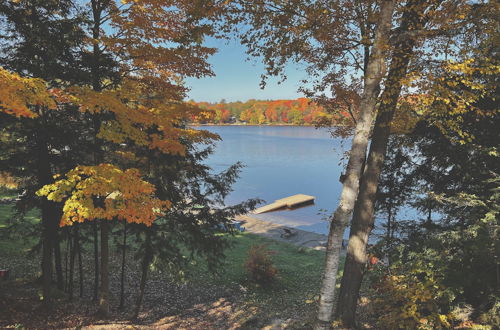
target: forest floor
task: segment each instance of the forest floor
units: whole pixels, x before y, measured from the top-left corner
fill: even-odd
[[[125,285],[125,309],[118,309],[120,285],[120,252],[114,249],[110,267],[111,299],[111,317],[104,321],[95,316],[97,305],[93,300],[93,259],[90,253],[84,255],[83,294],[79,296],[79,280],[78,271],[75,277],[75,298],[70,302],[67,293],[60,291],[54,292],[55,298],[51,309],[47,312],[41,304],[40,265],[38,253],[28,253],[34,242],[21,236],[9,238],[2,234],[6,219],[11,215],[10,205],[0,205],[0,269],[9,268],[11,272],[9,280],[0,281],[0,328],[38,329],[59,328],[114,329],[308,329],[312,327],[315,314],[325,252],[282,242],[247,232],[229,238],[233,244],[226,252],[224,267],[215,274],[210,273],[203,262],[193,262],[186,271],[186,279],[182,281],[176,280],[167,274],[159,271],[152,271],[148,281],[142,311],[136,320],[130,319],[138,289],[140,275],[139,268],[140,261],[131,257],[127,258]],[[249,248],[255,244],[265,244],[271,252],[273,262],[278,271],[278,278],[268,286],[258,285],[250,279],[244,267]],[[36,213],[30,215],[29,221],[36,221]]]

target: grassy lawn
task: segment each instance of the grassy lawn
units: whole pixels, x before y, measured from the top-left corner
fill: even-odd
[[[243,307],[245,311],[242,315],[246,320],[242,324],[248,327],[260,327],[270,323],[273,319],[286,320],[295,316],[300,316],[301,320],[297,327],[308,327],[312,321],[315,313],[324,261],[324,252],[302,248],[289,244],[275,241],[249,233],[243,233],[229,239],[235,244],[226,253],[225,267],[220,274],[206,276],[206,269],[203,264],[198,264],[190,271],[194,271],[193,282],[222,285],[243,292]],[[271,253],[274,265],[278,270],[278,276],[274,282],[265,286],[260,285],[251,280],[246,271],[244,265],[249,249],[254,244],[265,244]]]

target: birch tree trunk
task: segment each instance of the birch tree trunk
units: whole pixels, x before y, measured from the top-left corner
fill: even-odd
[[[385,85],[385,89],[381,97],[380,107],[376,119],[368,158],[362,178],[358,197],[355,206],[350,232],[347,256],[342,279],[337,312],[341,319],[343,326],[350,327],[355,326],[355,316],[358,298],[367,258],[366,248],[369,235],[374,225],[374,210],[379,180],[383,165],[390,133],[390,126],[402,88],[402,80],[405,76],[410,59],[416,42],[415,38],[406,38],[395,45],[388,75]],[[407,10],[402,19],[399,31],[403,33],[421,28],[424,20],[424,13],[428,6],[428,1],[421,0],[407,2]]]
[[[369,57],[364,79],[364,88],[360,108],[360,117],[357,123],[348,162],[339,205],[333,215],[330,226],[325,259],[325,268],[321,288],[317,319],[314,329],[329,329],[331,324],[335,297],[336,278],[339,266],[339,261],[343,235],[351,215],[358,192],[360,177],[365,160],[367,147],[378,94],[380,90],[380,83],[385,73],[384,64],[385,45],[390,31],[394,9],[394,1],[382,1],[379,20],[371,53]]]

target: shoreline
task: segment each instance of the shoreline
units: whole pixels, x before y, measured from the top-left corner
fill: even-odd
[[[194,124],[195,123],[191,123],[187,125],[193,127],[214,126],[240,126],[245,127],[243,126],[256,127],[305,127],[322,128],[343,127],[349,127],[345,125],[336,125],[329,127],[324,127],[322,126],[318,127],[314,124],[312,124],[306,125],[308,124],[299,125],[283,123],[275,124],[262,124],[228,123],[208,123],[202,124],[198,123]]]
[[[264,127],[268,126],[272,127],[274,126],[295,127],[314,127],[316,126],[312,124],[310,125],[298,125],[282,123],[278,124],[254,124],[234,123],[217,123],[219,124],[211,123],[208,123],[204,124],[189,124],[189,126],[199,127],[206,126],[253,126],[259,126]]]
[[[284,242],[299,246],[310,248],[316,250],[326,250],[327,235],[312,232],[299,229],[254,218],[247,214],[243,215],[237,216],[235,220],[240,222],[247,232],[272,239],[277,241]],[[288,237],[283,237],[287,230],[295,234]]]

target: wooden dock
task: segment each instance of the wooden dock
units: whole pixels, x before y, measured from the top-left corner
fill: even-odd
[[[255,214],[258,214],[272,211],[287,207],[289,208],[301,206],[307,204],[314,203],[315,197],[303,194],[298,194],[292,196],[277,200],[272,203],[256,209],[252,212]]]

